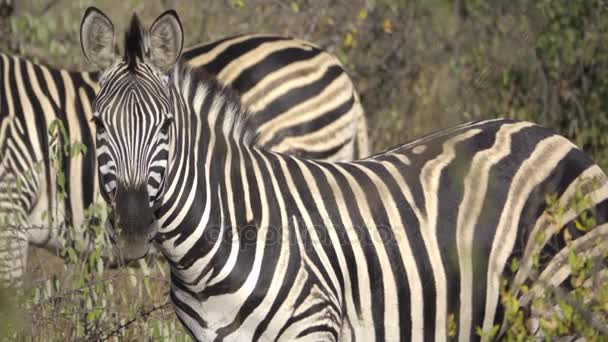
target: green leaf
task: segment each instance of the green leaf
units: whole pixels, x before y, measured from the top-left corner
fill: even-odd
[[[241,9],[246,7],[246,4],[244,0],[232,0],[232,5],[233,7]]]
[[[361,9],[358,14],[358,19],[360,20],[364,20],[368,17],[368,13],[366,9]]]
[[[300,8],[297,2],[293,1],[290,4],[291,8],[294,13],[298,13],[300,12]]]
[[[560,302],[559,304],[561,309],[564,316],[567,321],[572,321],[574,313],[574,310],[572,306],[564,302]]]
[[[519,269],[520,264],[518,259],[517,258],[513,258],[510,265],[511,272],[514,273]]]

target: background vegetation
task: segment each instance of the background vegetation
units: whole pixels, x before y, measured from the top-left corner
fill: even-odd
[[[163,9],[176,8],[186,29],[186,46],[240,33],[277,33],[310,40],[340,57],[359,91],[369,122],[373,150],[378,151],[427,132],[476,118],[511,117],[530,120],[558,130],[594,156],[604,170],[608,170],[608,84],[608,3],[603,0],[487,0],[341,0],[182,0],[178,1],[101,0],[93,2],[123,28],[132,12],[137,12],[148,25]],[[92,253],[84,264],[75,261],[66,266],[43,251],[34,251],[30,259],[31,268],[37,271],[28,278],[28,287],[37,296],[29,311],[37,314],[19,326],[36,323],[35,332],[44,331],[59,339],[68,330],[73,338],[94,339],[115,336],[128,340],[140,335],[171,338],[184,337],[169,308],[164,307],[167,286],[164,266],[152,263],[149,269],[126,269],[105,271],[97,266],[99,258]],[[80,18],[90,1],[44,0],[15,0],[15,12],[7,19],[0,19],[0,50],[33,58],[50,65],[75,69],[88,69],[80,50],[78,34]],[[0,306],[9,297],[0,295]],[[513,308],[515,320],[519,309]]]

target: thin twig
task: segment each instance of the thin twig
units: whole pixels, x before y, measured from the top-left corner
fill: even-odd
[[[104,337],[98,340],[101,341],[105,341],[109,339],[109,338],[118,334],[123,330],[127,328],[131,325],[135,323],[138,319],[142,318],[146,318],[154,312],[162,309],[170,305],[172,303],[168,302],[159,306],[156,306],[149,310],[141,313],[125,323],[120,325],[113,330]]]

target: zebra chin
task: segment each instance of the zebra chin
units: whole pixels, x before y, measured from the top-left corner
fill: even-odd
[[[117,264],[110,265],[114,267],[121,265],[125,265],[132,261],[134,261],[145,257],[151,248],[152,242],[158,230],[158,224],[155,219],[147,228],[143,234],[139,234],[128,232],[124,229],[116,228],[108,222],[106,224],[106,230],[110,233],[110,238],[113,244],[114,254],[117,259]]]
[[[145,186],[133,188],[124,187],[119,185],[112,206],[112,213],[106,223],[106,229],[114,246],[114,251],[119,263],[125,263],[145,257],[151,247],[152,241],[155,237],[158,231],[158,223],[153,209],[149,204],[149,197]]]

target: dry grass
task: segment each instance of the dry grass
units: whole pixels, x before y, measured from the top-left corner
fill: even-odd
[[[147,259],[148,269],[143,269],[136,264],[129,267],[106,269],[101,273],[95,273],[95,279],[89,280],[83,287],[73,283],[80,280],[83,264],[67,264],[59,257],[43,249],[34,247],[30,250],[28,264],[29,271],[24,283],[28,308],[22,315],[22,328],[19,339],[26,338],[35,341],[62,340],[66,338],[75,339],[82,336],[83,322],[90,311],[102,312],[103,316],[98,318],[96,322],[91,322],[86,335],[88,340],[106,340],[136,341],[149,334],[156,324],[174,329],[168,337],[172,338],[185,336],[171,306],[167,304],[169,287],[167,266],[157,260]],[[97,293],[98,301],[91,307],[86,307],[83,300],[91,298],[81,290],[88,288]],[[46,289],[47,293],[43,296],[37,295],[40,289]],[[57,286],[52,282],[57,279]]]

